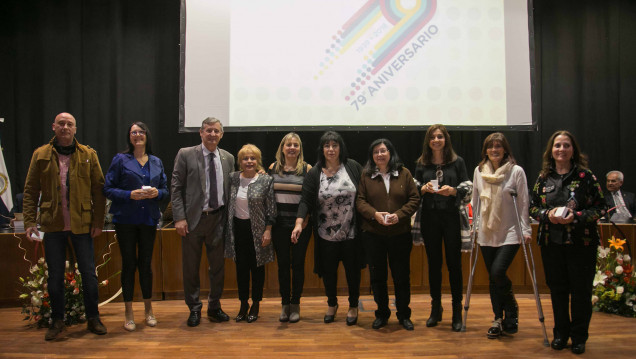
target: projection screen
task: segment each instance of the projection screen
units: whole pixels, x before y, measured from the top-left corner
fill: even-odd
[[[434,123],[443,123],[451,128],[472,129],[494,128],[528,130],[537,129],[533,115],[534,61],[531,0],[241,0],[181,0],[181,19],[180,132],[196,131],[205,117],[216,117],[231,131],[280,130],[318,130],[335,127],[341,130],[369,130],[378,129],[405,130],[420,129]]]

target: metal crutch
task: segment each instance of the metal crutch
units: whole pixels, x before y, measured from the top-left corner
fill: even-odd
[[[510,191],[510,194],[513,200],[517,221],[517,229],[520,239],[520,243],[523,249],[526,266],[532,281],[535,298],[539,320],[542,326],[544,341],[543,345],[547,347],[550,346],[544,321],[544,316],[541,301],[537,287],[535,267],[535,264],[531,247],[529,243],[527,245],[527,251],[526,249],[526,245],[522,230],[516,199],[517,195],[517,191]],[[530,260],[528,258],[528,251],[530,254]],[[532,261],[532,268],[530,267],[530,261]]]
[[[473,210],[473,230],[472,237],[473,247],[471,251],[469,264],[470,262],[472,265],[468,283],[467,288],[466,298],[464,302],[464,315],[462,323],[461,332],[466,332],[466,325],[472,290],[473,280],[475,272],[479,251],[479,246],[477,242],[477,235],[479,227],[479,219],[480,201],[478,198],[477,205]]]

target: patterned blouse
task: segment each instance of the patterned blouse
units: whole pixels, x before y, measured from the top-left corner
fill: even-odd
[[[263,235],[267,225],[274,225],[276,216],[276,207],[273,188],[273,178],[268,175],[258,175],[255,181],[249,183],[247,193],[247,197],[252,233],[256,254],[257,266],[261,266],[274,260],[274,254],[272,244],[265,247],[261,246]],[[227,226],[225,234],[225,257],[236,260],[234,230],[234,219],[236,212],[236,201],[240,185],[240,171],[230,174],[230,198],[228,208]]]
[[[341,165],[335,176],[329,177],[322,171],[320,175],[320,184],[318,196],[320,207],[318,222],[318,233],[321,238],[330,241],[342,241],[354,238],[355,234],[354,218],[355,212],[356,187],[350,178],[344,166]]]
[[[590,170],[574,167],[570,172],[564,175],[557,174],[555,170],[551,169],[547,176],[539,175],[531,195],[530,216],[540,222],[538,236],[539,245],[569,244],[582,245],[599,245],[599,234],[597,230],[597,222],[606,212],[606,205],[601,187],[596,178]],[[574,214],[574,222],[567,224],[553,224],[548,220],[548,211],[559,206],[567,206]]]

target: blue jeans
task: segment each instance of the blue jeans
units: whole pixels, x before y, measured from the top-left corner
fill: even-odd
[[[84,302],[86,317],[89,318],[99,317],[98,306],[98,285],[94,259],[93,239],[91,238],[89,233],[81,234],[74,234],[69,231],[63,231],[59,232],[49,232],[44,234],[45,257],[48,267],[49,276],[48,281],[48,290],[50,298],[52,311],[52,319],[63,319],[65,312],[64,283],[67,239],[70,237],[74,250],[82,280]]]

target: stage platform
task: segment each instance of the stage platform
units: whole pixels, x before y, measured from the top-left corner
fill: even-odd
[[[156,328],[146,327],[143,321],[143,302],[135,302],[134,307],[138,326],[136,331],[128,332],[123,329],[124,308],[121,302],[107,304],[100,308],[102,320],[110,332],[104,336],[97,336],[87,331],[84,324],[68,327],[62,339],[51,342],[44,341],[45,330],[28,327],[17,307],[0,309],[0,357],[13,358],[285,358],[393,358],[416,357],[453,358],[573,358],[569,347],[562,351],[555,351],[543,345],[543,337],[533,295],[521,294],[517,296],[520,307],[520,326],[517,334],[493,340],[487,339],[486,332],[493,318],[488,294],[477,294],[472,297],[466,332],[453,333],[450,328],[451,307],[450,296],[445,294],[443,300],[443,321],[436,327],[428,328],[424,325],[430,310],[430,297],[426,294],[417,294],[412,297],[411,308],[415,331],[407,331],[398,325],[394,310],[387,326],[379,330],[372,330],[375,306],[371,296],[362,296],[358,325],[346,327],[347,298],[339,297],[340,308],[334,323],[324,324],[323,317],[326,307],[325,296],[302,297],[300,323],[279,323],[280,299],[273,296],[262,301],[259,319],[255,323],[237,322],[213,323],[204,317],[198,327],[192,328],[186,325],[188,310],[182,300],[166,300],[154,302],[154,311],[158,320]],[[593,313],[587,350],[581,358],[627,358],[636,356],[636,319],[601,313]],[[549,295],[541,295],[549,339],[552,339],[552,313]],[[222,308],[233,318],[237,313],[240,302],[236,299],[222,299]]]

